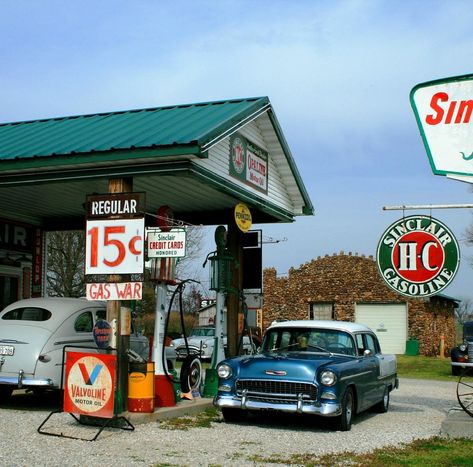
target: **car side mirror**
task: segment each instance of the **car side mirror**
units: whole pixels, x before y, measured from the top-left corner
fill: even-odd
[[[372,351],[370,349],[366,349],[365,351],[364,349],[363,356],[367,357],[365,356],[369,356],[372,355]]]

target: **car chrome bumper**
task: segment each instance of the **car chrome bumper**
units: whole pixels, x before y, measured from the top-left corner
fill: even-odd
[[[213,399],[214,406],[221,408],[236,408],[246,410],[272,410],[293,413],[319,415],[322,416],[332,417],[341,415],[341,406],[337,403],[313,403],[299,399],[293,403],[280,403],[260,401],[246,397],[218,395]]]
[[[16,388],[20,389],[24,387],[37,387],[50,388],[54,387],[53,381],[50,378],[40,379],[24,376],[24,374],[21,370],[16,376],[4,376],[0,375],[0,384],[3,384],[13,386]]]

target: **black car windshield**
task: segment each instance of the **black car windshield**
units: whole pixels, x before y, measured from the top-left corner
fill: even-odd
[[[210,337],[215,335],[215,328],[194,328],[191,334],[193,336],[205,337],[210,336]]]
[[[322,352],[338,353],[355,356],[355,345],[352,336],[346,332],[332,329],[304,328],[289,327],[285,328],[281,327],[270,330],[266,333],[262,346],[262,351],[279,352],[291,352],[295,351]]]
[[[466,322],[465,324],[464,322],[463,333],[464,340],[468,341],[472,341],[473,339],[473,322]]]

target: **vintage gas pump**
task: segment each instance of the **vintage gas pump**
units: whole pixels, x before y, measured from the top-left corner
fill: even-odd
[[[168,288],[168,284],[175,284],[176,262],[176,258],[169,257],[159,258],[151,258],[151,279],[155,284],[156,303],[155,306],[155,319],[154,334],[152,352],[152,359],[155,364],[155,407],[175,406],[174,389],[172,383],[167,374],[166,359],[164,354],[164,346],[166,317],[166,304]],[[167,232],[171,229],[173,216],[169,207],[165,206],[158,209],[158,226],[162,232]]]
[[[224,311],[226,294],[229,290],[231,286],[231,280],[236,261],[226,248],[227,236],[227,232],[224,226],[217,226],[215,233],[216,251],[208,255],[207,259],[210,263],[210,289],[216,291],[216,307],[215,326],[214,349],[210,368],[206,370],[206,374],[204,390],[204,397],[211,397],[216,395],[218,387],[218,380],[216,370],[217,364],[225,358],[225,354],[223,338],[226,328],[226,323]]]

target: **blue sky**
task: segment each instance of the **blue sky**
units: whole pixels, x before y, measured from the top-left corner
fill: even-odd
[[[409,92],[417,83],[473,72],[473,9],[470,1],[308,0],[198,1],[162,0],[108,1],[4,0],[0,5],[0,97],[0,122],[5,122],[222,99],[268,95],[271,101],[316,210],[315,216],[299,218],[292,224],[264,227],[264,236],[288,241],[265,245],[264,265],[276,267],[280,275],[312,258],[342,251],[375,256],[378,239],[391,223],[402,216],[402,212],[383,212],[384,205],[441,204],[473,203],[473,194],[468,184],[433,175],[409,103]],[[469,263],[473,252],[462,243],[467,226],[473,222],[470,209],[432,211],[432,215],[448,225],[461,243],[462,264],[455,280],[444,292],[459,298],[473,298],[473,270]],[[429,210],[405,213],[431,214]]]

